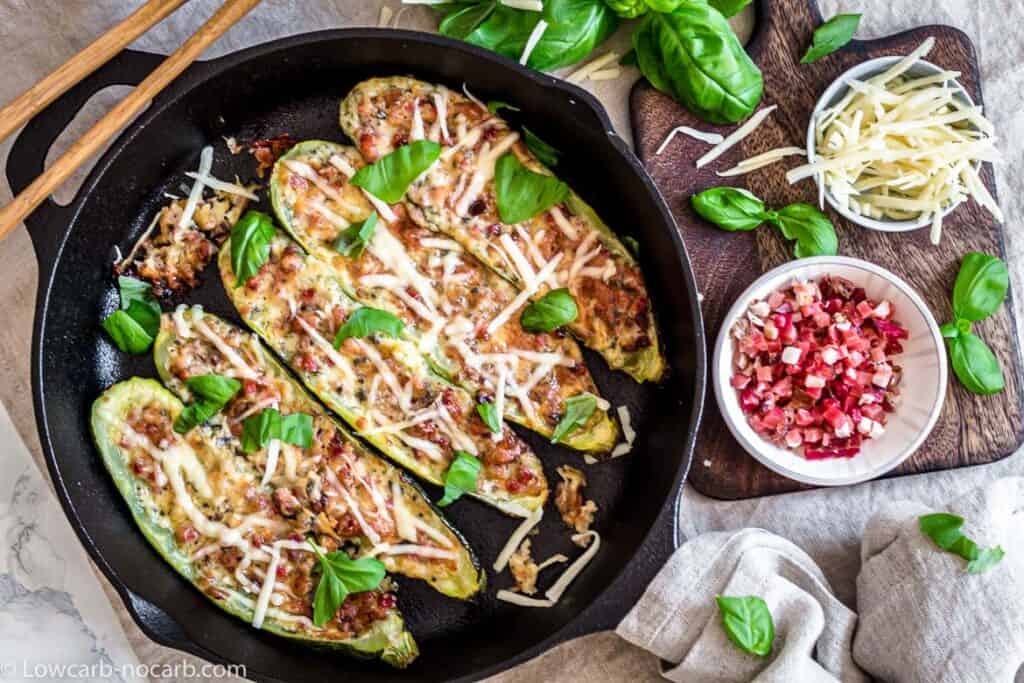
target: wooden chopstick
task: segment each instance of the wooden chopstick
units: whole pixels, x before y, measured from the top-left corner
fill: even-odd
[[[187,0],[149,0],[148,2],[85,48],[71,59],[34,85],[13,101],[0,109],[0,140],[5,139],[67,90],[101,66],[132,42],[183,4]]]
[[[226,0],[219,10],[194,34],[130,93],[78,140],[51,166],[10,203],[0,210],[0,240],[4,239],[17,226],[37,207],[69,178],[80,165],[102,148],[109,138],[132,119],[147,103],[197,59],[207,47],[256,6],[262,0]]]

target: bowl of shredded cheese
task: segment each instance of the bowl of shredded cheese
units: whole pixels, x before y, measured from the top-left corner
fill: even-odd
[[[822,94],[812,115],[807,138],[808,163],[789,171],[786,178],[792,184],[812,177],[818,184],[821,204],[826,200],[843,216],[862,227],[889,232],[911,231],[930,226],[932,243],[939,243],[944,217],[970,197],[1002,222],[1003,215],[978,174],[982,163],[999,161],[994,128],[958,81],[960,74],[923,60],[936,42],[931,37],[909,55],[877,58],[863,63],[844,73]]]

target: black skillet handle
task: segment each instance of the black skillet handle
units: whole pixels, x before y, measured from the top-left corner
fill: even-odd
[[[137,85],[164,60],[164,56],[140,51],[124,50],[96,71],[71,88],[29,121],[18,135],[9,153],[5,170],[8,181],[16,196],[43,172],[46,155],[56,139],[91,97],[108,86],[117,85]],[[40,280],[47,279],[55,262],[74,203],[64,208],[48,197],[25,221],[39,262]]]

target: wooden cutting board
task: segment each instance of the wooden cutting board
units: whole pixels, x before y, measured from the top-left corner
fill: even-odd
[[[860,62],[880,56],[908,54],[931,35],[938,43],[927,59],[945,68],[962,72],[961,81],[977,103],[982,101],[977,55],[967,35],[951,27],[929,26],[874,41],[855,41],[839,52],[807,66],[798,63],[822,18],[814,0],[763,0],[758,5],[757,29],[747,49],[764,74],[764,106],[775,104],[779,107],[755,133],[711,165],[697,171],[693,162],[710,148],[705,144],[679,134],[661,155],[654,154],[672,128],[682,125],[728,134],[735,127],[716,127],[703,122],[641,79],[630,94],[635,149],[672,209],[695,270],[701,293],[710,359],[722,318],[741,292],[761,274],[791,259],[791,247],[773,229],[763,228],[751,233],[730,233],[716,229],[695,215],[688,201],[693,194],[710,187],[729,184],[747,188],[775,208],[800,200],[817,205],[817,189],[812,180],[789,186],[784,172],[805,160],[800,156],[739,178],[718,178],[714,172],[732,167],[737,161],[780,146],[804,146],[809,117],[822,91],[844,71]],[[1006,390],[990,398],[969,394],[953,377],[941,417],[926,444],[891,475],[895,476],[990,463],[1012,454],[1023,441],[1021,356],[1009,299],[998,313],[975,328],[999,357],[1006,376]],[[899,234],[875,232],[855,226],[827,208],[839,235],[840,254],[872,261],[903,277],[923,296],[941,324],[950,319],[950,293],[962,256],[970,250],[1005,256],[1003,229],[988,213],[972,202],[960,206],[945,223],[941,246],[930,245],[928,229]],[[747,454],[732,437],[720,416],[710,383],[690,481],[704,495],[727,499],[749,498],[809,488],[770,471]],[[992,168],[985,164],[983,179],[995,195]]]

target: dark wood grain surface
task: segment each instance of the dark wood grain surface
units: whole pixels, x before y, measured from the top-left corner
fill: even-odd
[[[817,187],[811,179],[790,187],[784,172],[806,160],[799,156],[739,178],[719,178],[714,171],[728,169],[740,160],[785,145],[804,147],[809,118],[820,94],[841,73],[864,60],[887,55],[907,55],[930,35],[937,39],[928,61],[962,73],[961,81],[976,102],[981,102],[981,87],[975,50],[965,33],[949,27],[929,26],[874,41],[855,41],[839,52],[807,66],[798,63],[821,17],[813,0],[763,0],[758,7],[758,25],[748,50],[765,75],[765,95],[762,105],[779,107],[756,132],[708,167],[697,171],[693,162],[708,150],[708,145],[679,134],[660,156],[654,153],[671,129],[682,124],[727,135],[733,127],[716,127],[701,121],[641,79],[631,93],[632,122],[636,149],[673,211],[695,269],[703,301],[710,356],[723,316],[741,292],[759,275],[791,259],[791,247],[773,230],[764,228],[751,233],[725,233],[702,221],[690,208],[690,195],[710,187],[728,184],[748,188],[774,208],[799,200],[817,204]],[[953,377],[940,420],[922,449],[893,472],[893,476],[990,463],[1012,454],[1024,439],[1022,419],[1022,376],[1019,344],[1009,302],[995,315],[975,328],[1001,360],[1006,376],[1006,391],[990,398],[967,393]],[[941,246],[931,246],[927,228],[912,233],[890,234],[859,228],[827,208],[839,235],[840,254],[872,261],[904,277],[925,299],[941,324],[950,319],[950,294],[962,255],[972,250],[1005,257],[1002,226],[972,201],[959,207],[946,221]],[[706,408],[690,480],[697,490],[715,498],[740,499],[787,492],[808,488],[772,472],[748,455],[730,434],[719,413],[709,384]],[[991,166],[986,164],[982,177],[994,194],[994,181]]]

